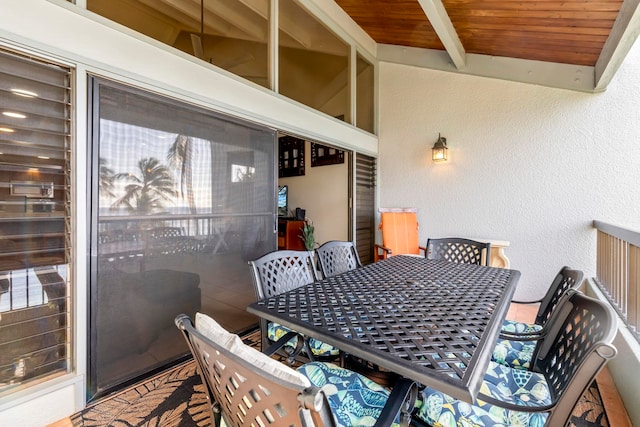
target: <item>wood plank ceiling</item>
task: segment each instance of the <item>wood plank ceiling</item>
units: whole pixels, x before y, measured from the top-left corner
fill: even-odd
[[[595,66],[622,7],[623,0],[442,0],[441,4],[444,8],[444,22],[448,18],[465,52],[478,54],[576,65]],[[334,0],[342,9],[378,43],[441,50],[446,48],[425,13],[425,4],[439,6],[440,0]]]

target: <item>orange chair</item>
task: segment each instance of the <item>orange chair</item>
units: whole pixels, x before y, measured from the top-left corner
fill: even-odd
[[[419,255],[424,255],[426,248],[419,246],[417,211],[415,208],[380,208],[381,220],[379,225],[382,235],[382,244],[374,244],[374,261],[378,261],[392,255],[404,254]]]

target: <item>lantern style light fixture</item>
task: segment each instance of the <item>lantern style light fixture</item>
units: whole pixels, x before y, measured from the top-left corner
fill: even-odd
[[[432,160],[435,162],[443,162],[447,161],[448,155],[448,149],[446,143],[446,138],[439,135],[438,139],[435,143],[432,149]]]

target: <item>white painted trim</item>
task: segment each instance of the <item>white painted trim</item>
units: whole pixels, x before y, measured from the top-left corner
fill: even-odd
[[[87,69],[81,65],[74,69],[75,77],[73,88],[74,125],[72,140],[72,162],[73,168],[71,172],[72,186],[72,206],[71,225],[73,241],[73,252],[71,265],[74,289],[72,294],[74,346],[73,369],[77,375],[83,379],[76,387],[80,393],[75,394],[77,410],[84,407],[87,394],[87,385],[84,379],[87,375],[88,369],[87,363],[89,327],[88,320],[88,305],[89,291],[88,287],[89,277],[88,263],[84,261],[88,258],[81,255],[90,253],[87,238],[83,230],[89,230],[89,222],[88,213],[86,207],[90,204],[88,182],[89,173],[88,152],[89,143],[88,136],[88,121],[84,119],[88,110],[88,92]]]
[[[39,384],[25,386],[22,390],[11,390],[11,394],[0,398],[0,415],[12,408],[23,404],[29,401],[53,394],[58,390],[69,387],[78,388],[82,388],[85,381],[83,376],[71,374],[66,374]],[[83,407],[85,403],[83,401],[80,407]]]
[[[356,91],[357,87],[357,50],[355,46],[351,44],[350,48],[349,71],[348,83],[349,97],[349,117],[346,121],[356,126],[357,126],[357,95]]]
[[[269,27],[270,34],[269,35],[269,82],[271,90],[277,93],[279,92],[279,63],[277,59],[279,48],[279,33],[278,29],[279,23],[279,13],[278,15],[279,0],[271,0],[269,14],[270,14]]]
[[[466,53],[466,67],[462,70],[457,70],[452,64],[446,51],[380,44],[378,48],[378,58],[380,62],[389,62],[463,74],[494,78],[511,81],[585,92],[594,92],[594,67],[572,65],[475,54]]]

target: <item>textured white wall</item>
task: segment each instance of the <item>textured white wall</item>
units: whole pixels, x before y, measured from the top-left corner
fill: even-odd
[[[595,276],[595,254],[596,234],[591,224],[597,219],[640,231],[640,48],[637,42],[608,90],[600,94],[589,94],[384,63],[380,65],[380,122],[379,147],[380,206],[413,206],[419,209],[420,241],[425,244],[428,237],[467,236],[511,241],[507,253],[513,267],[522,273],[516,297],[533,298],[542,295],[561,266],[566,265],[583,270],[587,276]],[[451,162],[435,165],[430,159],[430,150],[439,132],[448,139]]]

